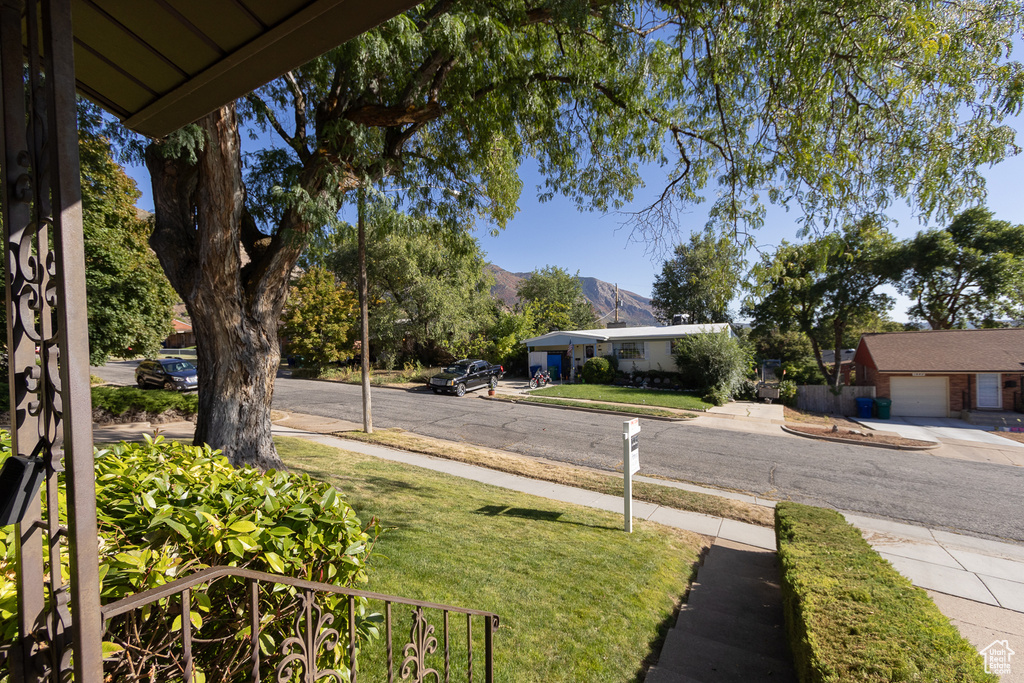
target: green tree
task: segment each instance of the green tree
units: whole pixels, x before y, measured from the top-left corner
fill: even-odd
[[[287,307],[282,317],[282,334],[285,339],[289,353],[302,357],[304,364],[319,372],[329,364],[342,362],[354,357],[354,334],[358,319],[358,300],[355,294],[342,283],[337,282],[333,273],[321,267],[313,267],[301,275],[291,287]]]
[[[102,365],[111,356],[153,355],[172,332],[172,306],[179,300],[146,241],[151,225],[137,213],[136,202],[141,195],[134,182],[113,159],[109,141],[85,129],[78,135],[81,170],[86,279],[91,365]]]
[[[555,330],[592,329],[596,327],[598,322],[592,306],[583,294],[582,283],[578,274],[572,275],[560,267],[550,265],[533,271],[529,277],[521,281],[517,288],[517,294],[523,306],[531,310],[538,334],[542,334]]]
[[[280,467],[270,434],[269,410],[278,351],[276,326],[286,297],[289,273],[312,234],[333,223],[346,194],[360,186],[393,187],[412,212],[428,213],[453,226],[479,215],[501,228],[514,213],[521,186],[516,169],[528,154],[536,158],[545,179],[541,197],[566,194],[582,208],[603,211],[621,206],[641,183],[641,164],[662,163],[669,173],[660,201],[637,216],[638,237],[655,241],[675,224],[675,212],[713,194],[712,220],[755,228],[761,221],[763,199],[801,207],[816,226],[906,197],[924,214],[947,212],[984,191],[977,168],[1014,152],[1013,133],[1001,120],[1019,107],[1024,85],[1020,63],[1005,61],[1022,16],[1015,0],[937,5],[870,0],[856,2],[644,4],[596,1],[532,5],[519,1],[461,3],[437,0],[413,8],[244,99],[243,113],[277,134],[282,146],[257,155],[243,184],[236,108],[224,107],[146,150],[158,215],[151,243],[189,310],[198,340],[201,404],[195,439],[223,449],[234,462]]]
[[[492,323],[494,311],[490,290],[494,280],[485,269],[486,261],[476,239],[464,232],[446,233],[436,220],[414,218],[379,206],[368,219],[367,260],[370,309],[370,330],[383,351],[397,358],[404,354],[415,354],[419,360],[430,363],[444,361],[464,348],[475,334],[484,330]],[[346,239],[328,261],[340,278],[354,286],[358,276],[357,247],[354,239]]]
[[[991,211],[978,207],[961,212],[946,228],[921,232],[902,246],[901,253],[906,270],[902,279],[897,282],[898,291],[915,301],[908,313],[913,319],[925,321],[932,329],[947,329],[986,325],[1001,317],[1024,320],[1024,226],[994,219]]]
[[[146,241],[152,225],[137,212],[136,201],[141,195],[134,182],[113,159],[110,142],[100,135],[97,110],[83,102],[79,107],[79,140],[90,357],[91,365],[103,365],[110,356],[125,357],[154,354],[172,331],[172,306],[178,299]],[[0,309],[0,325],[6,325],[6,306]],[[0,345],[6,350],[7,339],[3,336]],[[0,279],[5,265],[0,262]]]
[[[774,329],[787,333],[795,329],[804,334],[810,342],[814,358],[827,384],[838,388],[842,377],[840,370],[841,351],[849,344],[848,329],[860,328],[893,307],[893,297],[877,292],[878,287],[893,279],[892,263],[894,239],[874,218],[865,218],[846,227],[842,233],[833,233],[800,245],[782,244],[773,256],[768,256],[754,268],[753,293],[746,305],[758,334]],[[833,349],[836,362],[828,368],[822,360],[822,349]]]
[[[717,236],[710,229],[700,233],[691,234],[690,243],[676,245],[673,257],[664,262],[660,276],[656,276],[653,286],[651,303],[662,322],[670,322],[675,314],[685,314],[685,323],[692,324],[730,322],[728,307],[736,293],[744,263],[740,247],[732,236],[725,235]]]
[[[752,360],[749,348],[727,330],[717,333],[710,333],[687,335],[678,340],[673,349],[674,360],[685,380],[698,390],[729,397],[738,389],[741,381],[752,372]]]

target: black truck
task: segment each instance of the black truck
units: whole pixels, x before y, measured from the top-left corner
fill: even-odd
[[[491,365],[484,360],[468,359],[462,359],[445,368],[443,372],[431,377],[428,382],[429,388],[435,393],[451,393],[461,397],[468,391],[486,387],[495,388],[504,373],[503,367],[499,365]]]

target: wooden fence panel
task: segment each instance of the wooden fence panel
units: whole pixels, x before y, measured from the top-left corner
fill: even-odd
[[[855,416],[857,412],[856,397],[875,397],[875,386],[842,386],[840,394],[834,394],[829,386],[821,385],[802,385],[797,387],[797,407],[802,410],[821,413],[849,416]]]

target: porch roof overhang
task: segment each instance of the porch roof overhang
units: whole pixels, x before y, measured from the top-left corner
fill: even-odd
[[[571,342],[575,344],[584,343],[607,342],[672,340],[691,334],[718,333],[732,329],[728,322],[708,324],[679,325],[658,327],[652,326],[625,328],[610,328],[586,330],[557,331],[524,340],[520,343],[529,346],[567,346]]]
[[[161,137],[195,120],[417,4],[410,0],[221,0],[70,0],[73,26],[76,87],[81,94],[121,119],[128,128],[150,137]]]

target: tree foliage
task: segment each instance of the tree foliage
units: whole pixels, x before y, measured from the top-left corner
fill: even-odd
[[[493,320],[494,308],[490,293],[493,280],[484,267],[486,263],[476,239],[464,232],[446,233],[438,221],[407,216],[385,207],[377,207],[368,218],[367,258],[371,331],[382,352],[398,358],[406,354],[427,362],[446,361],[468,343],[474,334],[488,327]],[[340,247],[326,259],[344,281],[355,284],[358,275],[357,247],[353,231],[351,235],[340,240]]]
[[[541,199],[561,192],[582,208],[602,211],[622,206],[641,183],[641,164],[660,164],[667,172],[664,194],[634,224],[640,238],[655,242],[676,225],[674,212],[713,195],[712,220],[757,228],[765,200],[801,207],[813,228],[908,197],[920,212],[942,214],[983,193],[977,166],[1000,160],[1017,149],[1002,117],[1019,109],[1024,86],[1021,65],[1005,60],[1022,17],[1016,0],[941,4],[889,0],[651,4],[614,2],[552,3],[435,0],[413,8],[244,98],[242,113],[282,142],[255,155],[243,186],[234,107],[223,108],[146,152],[158,211],[153,242],[172,283],[191,311],[200,344],[200,392],[209,402],[197,423],[197,438],[227,449],[232,458],[277,465],[268,428],[278,317],[283,307],[290,271],[313,233],[336,224],[338,210],[349,191],[370,184],[398,194],[408,212],[432,215],[455,230],[479,215],[501,228],[514,213],[522,185],[516,169],[527,156],[535,157],[544,178]]]
[[[337,282],[333,273],[321,267],[313,267],[301,275],[291,287],[286,310],[282,318],[282,331],[289,353],[303,358],[303,364],[319,371],[330,364],[343,362],[354,356],[354,335],[358,321],[358,297],[343,283]]]
[[[598,322],[592,306],[583,293],[582,283],[578,274],[572,275],[560,267],[550,265],[533,271],[530,276],[518,283],[517,294],[522,305],[531,311],[537,335],[556,330],[591,329],[595,328]]]
[[[946,228],[921,232],[902,246],[901,254],[906,272],[897,285],[900,292],[915,301],[907,313],[913,318],[925,321],[935,330],[988,325],[998,318],[1024,319],[1024,226],[994,219],[992,212],[979,207],[961,212]]]
[[[890,296],[877,292],[879,286],[893,279],[892,256],[895,244],[890,234],[875,219],[868,217],[845,227],[842,233],[832,233],[799,245],[784,244],[773,254],[754,267],[754,290],[746,305],[758,334],[773,329],[788,332],[799,329],[809,340],[817,364],[827,384],[838,386],[842,376],[840,369],[841,350],[850,343],[846,331],[874,320],[879,313],[890,310],[894,302]],[[822,361],[822,349],[833,349],[836,361],[831,368]]]
[[[692,233],[689,244],[676,245],[673,257],[664,262],[660,276],[656,276],[653,286],[651,303],[661,321],[670,322],[675,314],[685,314],[685,323],[694,324],[728,322],[730,318],[728,307],[736,293],[743,264],[741,249],[732,236],[726,235],[717,236],[709,230],[702,233]]]

